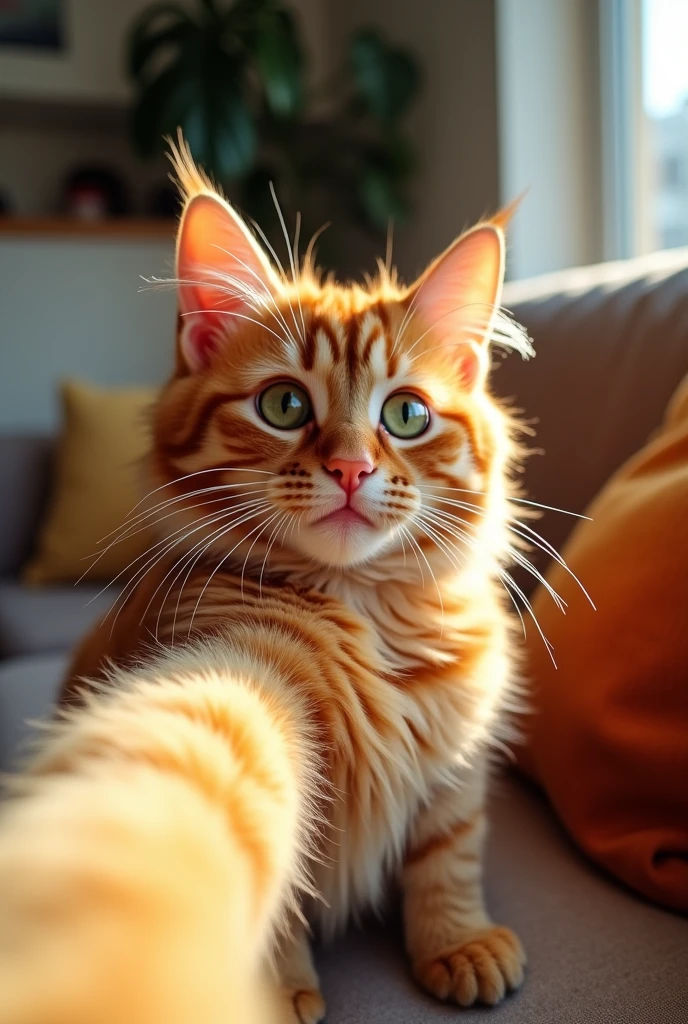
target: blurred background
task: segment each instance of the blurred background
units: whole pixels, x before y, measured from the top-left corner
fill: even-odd
[[[269,188],[272,181],[293,235],[297,209],[302,213],[301,248],[324,221],[333,222],[317,243],[322,262],[342,275],[361,276],[393,241],[393,258],[405,278],[411,278],[464,227],[527,190],[511,229],[508,274],[513,279],[688,244],[688,4],[683,0],[178,0],[0,0],[0,430],[51,430],[58,419],[57,382],[76,374],[103,385],[159,382],[171,365],[174,296],[142,290],[140,276],[170,273],[176,200],[168,179],[161,137],[182,124],[192,148],[243,211],[257,218],[281,256],[286,254]]]

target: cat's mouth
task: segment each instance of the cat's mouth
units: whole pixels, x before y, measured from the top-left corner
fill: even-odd
[[[330,513],[315,521],[312,525],[316,526],[328,524],[339,526],[347,528],[356,525],[370,527],[374,526],[370,520],[348,504]]]

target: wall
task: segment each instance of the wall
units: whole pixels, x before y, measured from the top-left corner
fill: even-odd
[[[603,259],[600,147],[598,3],[594,0],[496,0],[499,106],[499,147],[501,194],[504,204],[528,189],[510,232],[509,276],[519,278]]]
[[[378,26],[392,42],[413,49],[421,61],[425,76],[423,92],[409,120],[409,130],[419,149],[420,169],[415,188],[415,213],[409,225],[395,229],[394,260],[407,278],[417,273],[465,227],[496,208],[499,200],[494,0],[349,0],[331,5],[330,48],[335,61],[340,60],[349,32],[362,25]]]
[[[0,238],[0,278],[2,317],[0,328],[0,430],[52,430],[58,421],[57,386],[61,379],[74,376],[102,384],[151,383],[162,381],[171,370],[174,343],[175,303],[173,292],[147,291],[140,293],[140,275],[169,274],[173,257],[172,243],[148,241],[129,242],[80,239],[72,241],[18,239],[7,236]]]
[[[82,102],[90,104],[126,102],[130,96],[130,85],[126,72],[124,45],[129,27],[140,12],[152,6],[153,0],[63,0],[67,45],[64,52],[55,53],[25,50],[10,46],[0,46],[0,95],[19,97],[23,99],[45,99]],[[292,0],[292,6],[302,16],[307,44],[315,60],[317,73],[326,65],[326,56],[320,43],[326,7],[318,0]],[[179,6],[198,9],[198,0],[181,0]]]

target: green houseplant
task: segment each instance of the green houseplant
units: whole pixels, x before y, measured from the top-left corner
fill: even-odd
[[[307,93],[305,58],[297,20],[282,0],[195,0],[195,8],[169,2],[155,2],[134,21],[128,40],[128,65],[137,93],[132,115],[132,133],[136,150],[144,157],[156,155],[164,146],[163,137],[181,127],[195,157],[252,216],[270,218],[268,181],[274,181],[282,201],[290,210],[302,209],[307,228],[318,218],[313,197],[326,193],[330,202],[375,231],[386,231],[390,221],[402,221],[409,208],[407,188],[416,161],[401,123],[418,90],[419,72],[415,58],[405,50],[391,48],[376,30],[361,29],[350,39],[342,65],[327,98],[328,116],[316,118],[312,113],[315,97]]]

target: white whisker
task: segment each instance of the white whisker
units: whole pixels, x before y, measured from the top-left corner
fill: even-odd
[[[244,542],[256,532],[262,524],[258,524],[258,526],[249,532],[245,537],[241,538],[237,544],[224,556],[213,570],[205,584],[197,600],[193,611],[188,629],[189,634],[193,626],[194,620],[203,597],[207,589],[215,575],[237,549]]]
[[[508,501],[523,504],[534,507],[563,514],[577,518],[590,521],[590,517],[567,510],[545,504],[522,498],[514,497],[509,497]],[[441,485],[433,484],[429,484],[423,489],[426,490],[429,488],[441,490],[445,490],[488,497],[485,491]]]
[[[270,502],[265,500],[256,500],[236,507],[226,516],[220,526],[208,537],[204,537],[179,559],[174,564],[165,576],[152,596],[144,612],[145,617],[159,589],[163,586],[165,581],[181,561],[182,565],[169,586],[161,603],[156,624],[156,637],[158,632],[160,619],[162,611],[175,584],[188,565],[188,570],[180,588],[174,614],[172,630],[172,637],[174,637],[178,612],[183,592],[196,565],[211,546],[232,530],[260,514],[270,507]],[[231,514],[238,512],[243,513],[229,523],[225,521]]]
[[[240,590],[243,601],[244,595],[244,586],[245,572],[250,555],[257,542],[268,527],[276,518],[281,517],[282,513],[277,510],[266,522],[262,527],[252,542],[246,554],[242,567],[240,579]]]
[[[440,606],[441,614],[440,637],[443,633],[444,621],[444,605],[441,590],[439,586],[434,572],[425,554],[420,546],[410,532],[408,535],[413,541],[426,564],[435,585],[436,590]],[[421,531],[427,535],[425,528],[414,515],[412,518]]]
[[[105,554],[115,545],[153,528],[167,519],[185,512],[204,507],[227,500],[228,495],[220,495],[218,497],[190,505],[185,505],[159,517],[152,512],[144,517],[142,526],[140,522],[135,530],[131,528],[137,524],[131,523],[124,532],[113,540],[103,551],[99,552],[99,558]],[[241,498],[265,492],[268,488],[264,487],[242,492]],[[154,519],[147,524],[146,519]]]
[[[155,515],[155,513],[171,506],[185,501],[191,498],[207,494],[218,493],[218,497],[201,504],[224,500],[236,496],[230,492],[238,489],[252,486],[258,481],[247,481],[236,484],[222,484],[193,490],[163,501],[132,517],[130,513],[121,525],[99,540],[99,544],[114,534],[129,530],[132,526],[139,525],[142,521]],[[267,489],[268,483],[266,481],[263,489]],[[200,507],[196,505],[183,507]],[[243,493],[259,493],[257,491]]]
[[[412,545],[411,549],[414,553],[419,570],[423,588],[425,587],[425,577],[416,549],[412,544],[415,540],[408,529],[408,528],[402,525],[400,528],[402,533],[403,533]]]
[[[262,475],[276,475],[272,471],[232,467],[213,467],[211,468],[194,471],[162,484],[151,490],[138,501],[127,514],[127,518],[148,498],[157,493],[165,488],[176,485],[188,479],[209,473],[228,472],[256,473]]]
[[[263,578],[268,559],[274,543],[278,536],[278,532],[284,524],[286,533],[286,529],[290,524],[290,517],[293,517],[293,513],[286,511],[282,514],[282,518],[277,524],[271,535],[270,539],[267,546],[259,577],[259,596],[262,600],[262,588]],[[285,539],[283,535],[282,541]]]
[[[298,286],[298,277],[295,264],[294,256],[285,222],[273,183],[270,181],[269,186],[272,197],[278,216],[284,237],[290,261],[292,273],[292,279],[294,286]],[[296,293],[303,332],[302,339],[305,343],[306,335],[306,330],[301,301],[300,294],[297,287]]]

